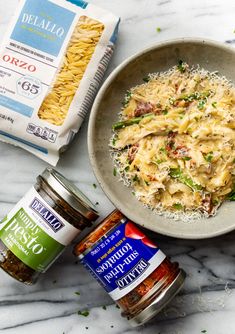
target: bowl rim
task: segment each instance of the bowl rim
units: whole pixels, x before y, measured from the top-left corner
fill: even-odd
[[[102,175],[96,163],[94,145],[93,147],[94,137],[94,132],[96,117],[98,113],[98,109],[104,93],[121,70],[131,62],[144,54],[156,49],[159,49],[166,46],[170,46],[174,44],[190,43],[191,44],[204,44],[235,53],[235,48],[222,42],[209,39],[193,37],[188,37],[184,38],[176,38],[154,43],[128,57],[124,60],[111,72],[102,85],[97,94],[92,106],[89,118],[87,138],[89,158],[95,176],[100,186],[104,193],[116,208],[121,211],[124,215],[137,224],[146,228],[156,233],[171,237],[183,239],[206,239],[219,236],[235,230],[235,225],[222,228],[208,234],[204,233],[192,234],[193,233],[181,234],[182,233],[177,234],[173,232],[160,229],[152,229],[148,226],[147,228],[143,222],[143,224],[136,222],[136,219],[130,211],[127,212],[120,200],[113,196],[108,187],[104,184]]]

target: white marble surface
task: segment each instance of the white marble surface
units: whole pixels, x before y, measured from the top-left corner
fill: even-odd
[[[125,320],[120,317],[119,312],[107,295],[91,276],[77,263],[69,248],[36,286],[28,287],[15,281],[0,270],[0,333],[11,334],[43,333],[48,334],[81,334],[85,333],[98,334],[112,333],[116,334],[129,333],[164,334],[235,334],[235,256],[234,233],[218,238],[200,241],[189,241],[173,239],[155,235],[162,249],[185,269],[188,275],[185,286],[179,296],[150,324],[138,329],[132,329]],[[92,0],[93,3],[109,9],[122,18],[117,49],[109,68],[109,72],[128,56],[152,43],[177,37],[191,36],[204,37],[222,41],[228,40],[232,42],[235,38],[234,29],[235,4],[233,0]],[[0,217],[4,216],[33,183],[36,177],[44,168],[46,164],[20,149],[0,143]],[[95,190],[92,185],[96,182],[89,163],[86,140],[87,119],[71,148],[63,156],[57,168],[75,182],[93,202],[99,202],[98,208],[103,218],[113,207],[98,186]],[[0,0],[0,39],[18,1],[14,0]],[[90,309],[90,314],[87,318],[78,315],[77,310]],[[156,32],[156,27],[161,27],[161,32]],[[76,290],[80,292],[80,296],[75,295]],[[107,305],[106,311],[101,307]]]

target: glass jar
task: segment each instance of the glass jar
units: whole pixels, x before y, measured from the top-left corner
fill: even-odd
[[[179,268],[178,263],[172,263],[165,255],[134,223],[129,220],[120,212],[115,210],[92,232],[78,244],[74,247],[74,253],[110,295],[122,310],[122,315],[126,317],[130,322],[134,326],[142,325],[157,314],[173,297],[182,287],[185,277],[184,271]]]
[[[80,192],[78,188],[69,181],[58,172],[51,168],[47,168],[42,174],[37,177],[37,182],[17,204],[3,220],[0,224],[0,267],[17,280],[27,284],[31,284],[35,283],[40,274],[45,272],[49,267],[62,252],[67,245],[86,227],[91,226],[91,223],[98,218],[98,213],[91,202]]]

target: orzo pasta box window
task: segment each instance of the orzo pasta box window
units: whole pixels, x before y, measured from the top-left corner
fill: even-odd
[[[119,23],[119,19],[112,14],[104,10],[80,0],[21,0],[11,25],[7,32],[0,51],[0,140],[22,147],[55,166],[59,158],[59,153],[66,148],[79,128],[92,103],[113,52]]]

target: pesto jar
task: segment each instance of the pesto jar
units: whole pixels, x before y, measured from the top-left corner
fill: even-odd
[[[48,167],[42,174],[37,177],[37,182],[16,205],[4,219],[0,224],[0,267],[14,278],[26,284],[31,284],[35,283],[40,274],[45,272],[63,251],[82,230],[87,227],[98,218],[98,214],[93,205],[78,188],[58,172]]]

